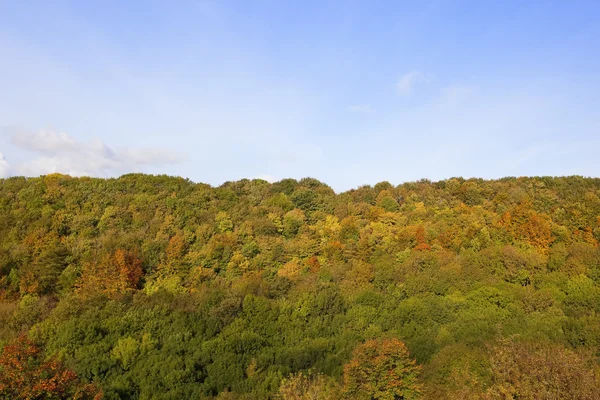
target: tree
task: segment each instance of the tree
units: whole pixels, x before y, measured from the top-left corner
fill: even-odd
[[[427,243],[426,244],[425,231],[423,225],[419,225],[416,230],[415,235],[416,239],[416,243],[415,250],[430,250],[431,246]]]
[[[344,393],[347,398],[371,400],[379,399],[384,400],[409,400],[421,398],[422,386],[419,380],[420,368],[410,356],[405,344],[396,338],[390,339],[376,339],[370,340],[360,345],[354,350],[352,358],[344,367]]]
[[[54,359],[43,361],[41,349],[24,336],[22,336],[4,347],[0,360],[0,396],[4,399],[77,399],[82,400],[87,399],[100,400],[103,396],[102,391],[93,385],[82,383],[74,372],[65,368],[61,363]]]
[[[286,238],[290,238],[296,235],[304,223],[305,221],[305,217],[304,212],[298,209],[294,209],[285,214],[283,220],[283,233]]]
[[[521,399],[525,400],[546,399],[573,399],[588,400],[597,399],[600,392],[600,381],[584,357],[557,344],[521,343],[514,340],[503,340],[493,348],[491,357],[492,385],[483,396],[485,400]]]
[[[138,286],[141,278],[143,274],[142,263],[135,252],[126,251],[119,249],[113,254],[113,261],[119,273],[119,290],[122,292],[132,289],[136,289]]]
[[[338,388],[332,385],[323,374],[315,374],[310,372],[308,373],[299,372],[292,374],[282,380],[279,389],[279,398],[282,400],[325,400],[338,398],[337,393]]]
[[[224,232],[229,232],[233,230],[234,225],[232,221],[227,213],[223,211],[216,213],[215,219],[215,223],[216,221],[218,231],[223,233]]]
[[[141,278],[143,274],[141,261],[134,252],[126,251],[119,249],[114,254],[104,256],[100,261],[85,263],[82,269],[82,273],[76,284],[77,291],[80,293],[103,293],[108,294],[123,293],[127,291],[137,289]]]

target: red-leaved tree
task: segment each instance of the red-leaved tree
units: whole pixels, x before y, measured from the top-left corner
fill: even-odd
[[[78,378],[75,372],[65,368],[60,362],[54,359],[43,360],[41,350],[24,336],[22,336],[5,346],[0,357],[0,399],[70,399],[85,400],[89,399],[100,400],[103,396],[102,392],[95,385],[82,383]]]

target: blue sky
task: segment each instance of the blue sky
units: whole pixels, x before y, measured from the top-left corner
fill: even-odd
[[[116,176],[128,172],[166,173],[216,185],[228,180],[261,177],[271,180],[314,176],[339,191],[387,180],[395,184],[423,178],[438,180],[455,176],[493,178],[528,175],[569,175],[600,176],[600,2],[596,1],[236,1],[22,1],[0,0],[0,176],[41,174],[59,172],[75,175]]]

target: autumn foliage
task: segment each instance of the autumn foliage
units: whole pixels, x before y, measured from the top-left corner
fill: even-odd
[[[93,381],[109,399],[344,399],[541,399],[598,398],[600,326],[600,179],[577,177],[530,177],[490,180],[453,178],[436,182],[425,180],[394,185],[386,181],[338,193],[317,179],[284,179],[273,184],[259,179],[244,179],[215,187],[175,177],[131,174],[112,179],[76,178],[60,175],[35,178],[14,177],[0,180],[0,350],[4,345],[1,398],[49,398],[74,397],[74,388]],[[25,331],[39,347],[11,341]]]
[[[40,348],[36,346],[23,335],[16,340],[5,346],[0,357],[0,397],[4,399],[77,399],[81,400],[88,399],[99,400],[103,397],[102,392],[93,385],[81,383],[74,372],[65,368],[61,363],[54,359],[44,360],[43,355]]]
[[[369,400],[374,399],[389,400],[400,399],[411,400],[420,398],[422,391],[422,386],[419,380],[420,368],[410,356],[405,344],[397,339],[388,339],[370,340],[358,346],[354,351],[351,360],[344,366],[344,395],[350,399],[362,399]]]
[[[558,345],[542,345],[538,343],[526,343],[505,339],[492,348],[491,365],[493,382],[483,397],[486,400],[520,399],[526,400],[547,399],[567,399],[590,400],[598,399],[600,392],[600,379],[596,374],[591,361],[582,355]]]
[[[279,392],[279,399],[284,400],[327,400],[332,399],[338,395],[336,388],[328,384],[326,377],[322,374],[306,373],[301,372],[292,374],[288,377],[283,379],[280,385]]]
[[[82,273],[76,285],[78,292],[90,294],[93,293],[101,293],[112,295],[119,293],[124,293],[129,290],[136,289],[143,274],[141,261],[134,252],[119,249],[111,255],[107,255],[103,257],[98,261],[92,262],[88,262],[84,264]]]

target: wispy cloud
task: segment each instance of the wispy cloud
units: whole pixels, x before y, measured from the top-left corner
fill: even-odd
[[[181,154],[162,148],[127,148],[113,149],[100,140],[94,140],[88,143],[78,141],[64,132],[59,133],[49,130],[34,132],[12,129],[9,133],[11,143],[18,148],[35,153],[37,158],[18,164],[9,170],[8,163],[5,159],[0,160],[0,174],[11,174],[33,176],[57,172],[63,173],[75,176],[110,176],[138,169],[142,166],[157,166],[182,162],[185,157]]]
[[[119,151],[119,156],[129,160],[136,164],[147,165],[158,165],[177,164],[184,160],[181,154],[158,148],[126,148]]]
[[[0,154],[0,178],[8,177],[10,169],[10,166],[5,157],[1,152]]]
[[[419,71],[411,71],[402,76],[398,81],[396,85],[398,92],[403,95],[406,96],[411,94],[416,86],[420,84],[424,84],[429,83],[430,79],[426,75]]]
[[[441,89],[440,95],[439,99],[442,104],[450,107],[455,107],[463,104],[471,98],[474,93],[475,95],[476,89],[474,87],[462,84],[453,84],[448,86]]]
[[[369,114],[373,112],[374,110],[370,105],[366,104],[360,104],[358,105],[353,105],[349,106],[349,110],[354,113],[365,114]]]

